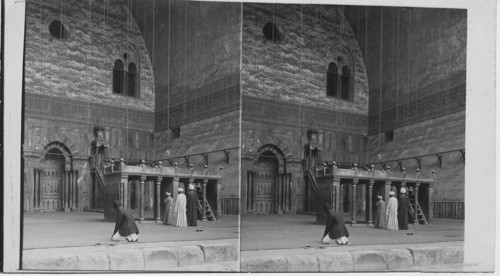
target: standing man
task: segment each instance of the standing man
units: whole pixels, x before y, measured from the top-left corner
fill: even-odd
[[[193,184],[189,184],[189,190],[187,194],[187,223],[188,226],[197,226],[197,202],[198,200],[196,192],[194,190],[195,188]]]
[[[168,224],[173,225],[174,223],[174,201],[172,197],[171,198],[171,193],[167,192],[166,193],[166,199],[164,200],[164,204],[165,204],[163,217],[162,219],[164,224]]]
[[[377,196],[378,200],[376,203],[376,213],[374,221],[374,226],[377,228],[384,228],[386,223],[385,222],[385,203],[382,196],[380,195]]]
[[[126,240],[130,242],[134,242],[138,241],[138,237],[139,231],[135,223],[133,215],[129,211],[122,207],[121,203],[117,200],[113,200],[113,205],[117,213],[117,217],[115,226],[113,234],[110,240],[115,241]]]
[[[175,205],[175,212],[177,216],[176,226],[179,227],[187,227],[186,208],[186,197],[183,192],[184,192],[184,188],[178,188],[178,194],[177,199]]]
[[[413,210],[410,203],[407,195],[406,194],[406,190],[405,188],[401,188],[400,193],[400,195],[398,207],[398,213],[399,229],[402,230],[408,230],[408,225],[409,219],[408,215],[409,213],[413,219]]]
[[[390,190],[389,195],[390,197],[387,204],[386,212],[386,216],[388,216],[387,222],[388,220],[387,229],[390,230],[398,230],[398,216],[397,218],[398,210],[398,200],[393,196],[395,196],[395,192]]]

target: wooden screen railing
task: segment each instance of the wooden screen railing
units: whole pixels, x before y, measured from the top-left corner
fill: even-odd
[[[455,219],[460,220],[464,220],[465,216],[465,209],[464,202],[462,201],[437,201],[432,203],[433,205],[433,217],[436,218]]]

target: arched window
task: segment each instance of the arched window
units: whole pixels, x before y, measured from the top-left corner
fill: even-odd
[[[128,76],[127,80],[128,84],[127,91],[127,95],[132,96],[136,96],[136,70],[136,65],[133,63],[129,63],[128,68]]]
[[[119,94],[123,94],[123,84],[124,80],[123,75],[123,65],[122,61],[118,59],[118,60],[115,61],[113,71],[113,93]]]
[[[341,97],[343,99],[351,99],[350,95],[351,85],[351,72],[348,66],[344,66],[342,69],[342,75],[341,80],[342,84]]]
[[[337,95],[337,79],[338,77],[337,68],[336,64],[332,62],[332,63],[329,64],[327,74],[327,96],[336,97]]]

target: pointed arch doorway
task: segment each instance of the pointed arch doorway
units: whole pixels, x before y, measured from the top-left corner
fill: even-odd
[[[247,211],[250,213],[275,213],[282,214],[291,210],[291,174],[286,172],[286,164],[284,156],[280,149],[273,145],[269,144],[262,147],[258,150],[257,156],[252,166],[252,169],[247,172],[248,181],[247,182]]]
[[[58,142],[54,142],[46,146],[40,159],[39,167],[34,170],[34,181],[33,185],[34,195],[33,201],[35,210],[44,211],[70,211],[77,207],[77,185],[78,171],[72,171],[72,158],[70,153],[66,146]]]

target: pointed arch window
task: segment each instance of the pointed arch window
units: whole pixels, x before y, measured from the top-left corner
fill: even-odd
[[[328,67],[327,74],[327,82],[326,95],[329,97],[333,97],[351,101],[354,100],[353,91],[353,78],[351,70],[347,65],[343,66],[340,75],[339,73],[337,65],[335,62],[331,62]]]
[[[133,58],[130,54],[125,53],[122,58],[117,59],[114,64],[113,69],[113,84],[112,90],[114,94],[119,94],[139,98],[140,96],[140,70],[137,64],[137,58]]]
[[[337,97],[337,82],[338,76],[337,67],[335,63],[331,62],[328,67],[327,74],[327,96],[333,97]]]
[[[351,75],[351,71],[349,67],[348,66],[344,66],[342,69],[341,84],[341,98],[343,99],[350,100],[352,99],[351,92],[351,79],[352,79]]]
[[[115,61],[113,69],[113,93],[119,94],[123,94],[124,90],[123,83],[124,70],[123,69],[123,62],[119,59]]]
[[[128,69],[127,78],[128,84],[127,91],[127,95],[132,96],[136,96],[136,81],[137,71],[135,63],[131,62],[130,64],[129,62]]]

